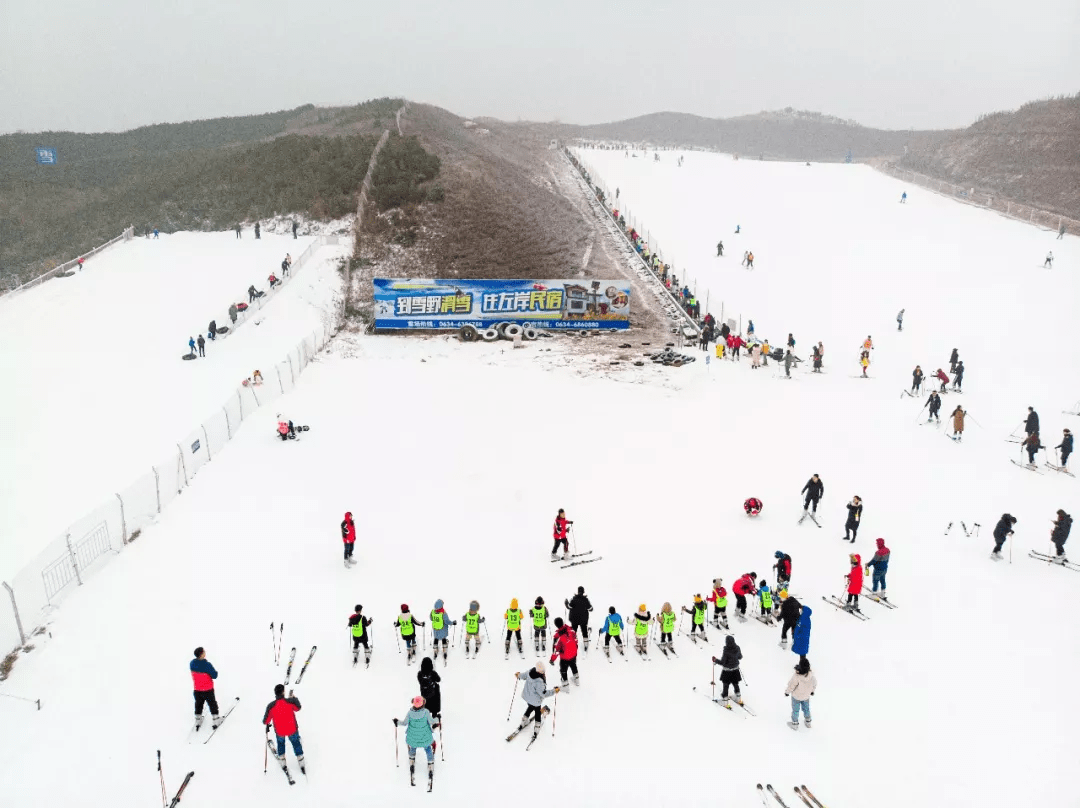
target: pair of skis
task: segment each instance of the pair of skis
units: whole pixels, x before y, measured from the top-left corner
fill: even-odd
[[[1058,557],[1033,551],[1029,551],[1029,556],[1036,559],[1053,565],[1060,566],[1076,571],[1080,571],[1080,564],[1073,562],[1065,561],[1063,562],[1058,560]]]
[[[813,794],[805,785],[794,787],[794,791],[804,804],[811,808],[826,808]],[[756,785],[763,804],[767,808],[771,805],[766,796],[766,790],[774,798],[777,803],[784,808],[789,808],[770,783],[763,787],[760,783]]]
[[[1025,464],[1018,461],[1014,459],[1010,458],[1010,462],[1019,467],[1037,474],[1043,475],[1044,473],[1037,468],[1034,464]]]
[[[317,645],[313,645],[306,660],[301,669],[294,684],[300,684],[300,683],[317,649]],[[290,656],[287,668],[286,676],[284,682],[285,686],[289,684],[292,669],[296,654],[297,649],[293,647],[290,652]]]
[[[892,609],[898,608],[896,604],[891,603],[886,597],[882,597],[873,592],[872,590],[865,586],[863,588],[865,597],[887,608]]]
[[[203,744],[209,743],[217,731],[236,707],[240,699],[239,697],[236,697],[232,705],[219,719],[216,727],[212,727]],[[198,724],[189,736],[189,743],[193,742],[194,738],[198,735],[200,728]]]
[[[978,531],[981,527],[981,523],[973,523],[974,530],[969,530],[963,520],[960,523],[966,537],[978,536]],[[952,521],[947,526],[943,534],[947,536],[949,532],[954,524]]]
[[[823,526],[818,522],[816,518],[816,514],[812,513],[808,510],[804,509],[804,513],[799,519],[797,524],[801,524],[808,516],[820,529]]]
[[[295,785],[296,781],[291,774],[283,757],[279,762],[282,770],[288,781],[290,786]],[[277,753],[273,743],[268,734],[266,741],[269,753],[275,757],[277,757]],[[302,774],[306,776],[306,766],[301,765],[300,768]]]
[[[847,612],[862,621],[866,621],[870,618],[860,611],[853,607],[849,606],[838,598],[834,596],[827,597],[822,595],[823,600],[841,611]]]
[[[722,698],[716,698],[708,693],[703,693],[709,700],[730,712],[734,711],[733,705],[741,707],[748,715],[756,717],[756,713],[743,702],[731,700],[725,700]],[[709,685],[714,688],[716,683],[713,682]],[[696,687],[693,689],[696,691]]]
[[[535,725],[534,721],[530,720],[518,726],[506,739],[507,743],[513,740],[530,725]],[[540,726],[542,727],[544,721],[551,709],[544,705],[541,709],[541,722]],[[539,735],[540,727],[536,727],[536,736],[532,738],[527,748],[528,749]]]
[[[601,555],[594,558],[583,558],[583,557],[592,555],[593,551],[589,550],[580,553],[565,555],[551,560],[552,564],[558,561],[569,561],[569,563],[563,564],[559,569],[565,569],[583,564],[592,563],[603,559]]]
[[[1073,478],[1075,475],[1063,466],[1059,466],[1046,462],[1045,465],[1052,470],[1057,471],[1055,472],[1063,473]]]

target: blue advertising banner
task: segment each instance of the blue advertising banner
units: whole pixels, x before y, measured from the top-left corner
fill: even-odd
[[[455,329],[467,324],[485,328],[503,322],[511,322],[535,328],[566,329],[624,329],[629,327],[630,281],[572,280],[442,280],[420,279],[374,279],[375,325],[376,329]]]
[[[53,165],[57,164],[57,156],[55,148],[43,147],[38,147],[35,149],[36,155],[36,163],[43,165]]]

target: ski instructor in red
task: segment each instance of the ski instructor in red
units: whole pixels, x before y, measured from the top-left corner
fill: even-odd
[[[570,627],[565,625],[561,616],[554,619],[556,630],[553,640],[553,652],[549,661],[553,665],[558,657],[560,663],[561,689],[567,689],[569,684],[567,675],[568,671],[573,672],[573,685],[580,685],[577,663],[577,657],[578,647],[576,634]]]
[[[356,563],[353,558],[353,554],[356,538],[356,529],[351,512],[346,512],[341,527],[342,538],[344,545],[344,565],[347,568]]]
[[[573,520],[566,520],[564,509],[559,509],[557,516],[554,523],[553,532],[554,543],[551,553],[551,560],[554,561],[558,560],[557,552],[561,544],[563,550],[563,556],[565,560],[569,554],[568,541],[567,536],[568,530],[568,526],[573,524]]]

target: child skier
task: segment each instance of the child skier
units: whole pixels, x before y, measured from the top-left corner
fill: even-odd
[[[795,672],[789,681],[784,694],[791,697],[792,716],[787,725],[794,730],[799,728],[799,711],[802,710],[805,725],[808,730],[811,726],[810,699],[816,689],[817,683],[816,676],[812,673],[809,662],[804,656],[795,667]]]
[[[409,751],[410,771],[410,779],[411,785],[415,785],[415,759],[417,749],[423,748],[427,756],[429,787],[433,780],[434,758],[434,740],[432,730],[439,726],[425,705],[425,700],[421,695],[412,699],[411,708],[403,719],[393,718],[395,728],[401,724],[406,724],[406,742]]]
[[[504,619],[506,623],[505,654],[508,658],[510,648],[511,638],[516,635],[517,649],[523,657],[523,645],[521,631],[521,625],[523,617],[523,613],[519,606],[517,598],[513,598],[510,603],[509,609],[504,613]]]
[[[635,649],[641,656],[647,656],[647,644],[651,614],[646,608],[646,604],[641,603],[638,612],[633,616],[635,635]]]
[[[860,612],[858,604],[859,595],[862,589],[863,573],[860,554],[851,554],[849,557],[850,565],[850,569],[845,578],[847,582],[847,604],[845,608],[849,611]]]
[[[610,641],[614,638],[620,655],[624,654],[623,644],[621,640],[621,635],[623,628],[623,621],[620,615],[616,611],[615,606],[610,606],[608,615],[602,628],[599,633],[605,635],[604,648],[605,655],[610,659]]]
[[[656,617],[656,621],[659,626],[661,636],[659,645],[660,649],[666,653],[673,652],[673,648],[672,639],[676,621],[676,616],[670,603],[665,602],[660,613]]]
[[[448,657],[449,636],[450,626],[456,626],[456,621],[449,620],[447,613],[445,612],[443,600],[437,599],[430,614],[433,631],[433,661],[438,655],[438,647],[441,641],[442,647],[442,654],[445,666]]]
[[[995,545],[991,555],[992,559],[997,560],[1001,559],[1000,551],[1008,537],[1014,534],[1012,528],[1018,520],[1017,518],[1007,513],[1002,515],[993,532],[993,536],[995,540]]]
[[[697,642],[696,632],[700,630],[702,640],[708,642],[705,628],[706,616],[706,605],[700,594],[695,594],[692,608],[682,607],[681,612],[692,615],[692,622],[690,636],[691,640]]]
[[[777,591],[782,592],[786,591],[789,585],[792,567],[792,561],[789,555],[778,550],[774,552],[774,556],[777,560],[773,567],[776,573],[777,583]]]
[[[425,706],[432,715],[436,721],[441,721],[441,678],[434,668],[433,658],[423,657],[417,676],[421,695],[425,701]]]
[[[861,376],[863,378],[868,378],[867,371],[870,364],[869,357],[869,351],[863,350],[860,356]]]
[[[357,604],[353,613],[348,620],[352,636],[353,650],[353,662],[354,666],[358,663],[359,647],[362,643],[365,649],[365,665],[370,665],[371,649],[369,645],[367,628],[374,622],[362,615],[362,606]]]
[[[721,698],[725,706],[729,700],[729,687],[734,686],[734,699],[737,704],[743,705],[739,684],[741,680],[740,663],[742,656],[741,650],[735,641],[734,636],[729,634],[725,638],[725,645],[720,658],[712,657],[713,665],[720,665],[722,669],[721,675],[722,689]]]
[[[883,538],[877,538],[876,543],[876,552],[866,567],[867,575],[873,567],[872,591],[883,599],[886,598],[886,578],[891,552],[886,546]],[[878,591],[880,583],[880,592]]]
[[[715,627],[727,629],[728,625],[726,616],[727,596],[727,592],[720,577],[713,580],[713,586],[712,591],[707,600],[713,603],[714,609],[712,623]]]
[[[559,509],[558,513],[554,522],[553,531],[554,544],[551,553],[551,560],[554,561],[558,559],[557,552],[561,544],[563,551],[564,560],[569,554],[567,534],[568,532],[568,526],[573,524],[573,520],[566,520],[564,509]]]
[[[535,740],[539,732],[543,713],[543,699],[553,696],[561,690],[558,686],[552,689],[546,689],[546,671],[543,661],[538,661],[535,667],[526,672],[520,672],[515,674],[516,679],[525,681],[525,685],[522,691],[522,698],[527,702],[527,708],[518,729],[525,729],[532,715],[535,721],[532,739]]]
[[[546,651],[546,631],[548,615],[548,611],[545,605],[542,597],[538,596],[535,601],[535,605],[530,611],[533,622],[533,634],[534,644],[536,652]]]
[[[577,663],[577,637],[575,633],[570,627],[565,625],[562,618],[556,616],[554,623],[556,630],[553,636],[553,651],[549,662],[553,665],[558,657],[560,664],[561,687],[565,689],[570,686],[566,675],[568,671],[573,672],[573,685],[580,685]]]
[[[946,386],[949,381],[948,377],[940,367],[935,373],[935,377],[937,378],[941,385],[939,392],[944,394],[946,391]]]
[[[411,614],[408,605],[403,603],[401,606],[401,613],[394,622],[394,626],[400,629],[401,638],[405,640],[407,652],[407,663],[410,664],[415,655],[416,647],[416,637],[415,626],[418,625],[424,627],[425,623],[415,620]]]
[[[761,614],[759,619],[767,625],[774,625],[774,621],[772,617],[773,601],[772,593],[768,586],[766,581],[762,580],[759,587],[758,594],[758,598]]]
[[[462,617],[465,624],[465,656],[468,657],[470,639],[474,644],[474,657],[477,655],[481,644],[481,639],[479,635],[480,624],[485,622],[485,618],[481,617],[478,612],[479,606],[478,601],[474,600],[470,602],[468,612]]]

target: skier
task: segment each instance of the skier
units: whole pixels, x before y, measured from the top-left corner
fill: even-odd
[[[706,605],[700,594],[695,594],[692,608],[682,607],[681,612],[692,616],[692,621],[690,637],[693,641],[697,642],[696,632],[700,630],[703,641],[708,641],[705,628],[706,616]]]
[[[724,586],[721,578],[714,578],[712,591],[707,600],[713,604],[714,609],[712,623],[715,627],[727,629],[728,625],[726,616],[727,596],[727,592]]]
[[[717,243],[717,257],[723,257],[723,244],[722,240]]]
[[[759,343],[755,343],[751,349],[751,357],[752,363],[751,365],[752,369],[757,369],[761,366],[762,350],[762,345]]]
[[[744,512],[749,516],[755,517],[761,513],[763,506],[762,502],[759,498],[751,497],[744,501]]]
[[[481,644],[481,639],[479,634],[480,624],[485,622],[485,618],[481,617],[478,612],[479,608],[478,600],[471,600],[469,606],[469,611],[464,615],[462,619],[465,625],[465,636],[464,645],[466,658],[469,654],[469,643],[471,639],[474,644],[474,658],[478,653]]]
[[[777,560],[772,569],[776,571],[777,585],[778,592],[786,591],[789,586],[792,568],[792,558],[788,555],[778,550],[774,552],[774,556]]]
[[[546,651],[546,634],[548,611],[545,605],[542,597],[538,596],[535,601],[535,605],[530,611],[533,622],[533,635],[535,652]]]
[[[821,372],[822,364],[822,359],[823,359],[821,350],[819,346],[814,346],[812,349],[812,356],[813,368],[812,372],[819,373]]]
[[[804,505],[804,513],[813,505],[813,512],[815,515],[819,500],[823,497],[824,490],[823,483],[818,474],[814,473],[804,486],[801,492],[806,494]]]
[[[784,364],[785,374],[786,378],[790,378],[790,371],[791,367],[794,363],[794,357],[790,349],[786,351],[784,358]]]
[[[734,686],[734,701],[738,704],[743,705],[739,684],[741,677],[739,668],[742,657],[741,650],[735,641],[734,636],[729,634],[725,638],[725,645],[720,658],[712,657],[713,665],[720,665],[722,669],[721,673],[722,691],[721,698],[725,706],[729,700],[729,687]]]
[[[552,665],[559,658],[560,668],[561,686],[564,690],[570,686],[566,675],[569,670],[573,673],[573,682],[575,686],[580,685],[577,663],[577,656],[578,646],[576,633],[570,627],[565,625],[562,618],[556,616],[554,623],[556,629],[553,638],[553,651],[549,661]]]
[[[845,525],[845,536],[843,540],[855,543],[858,529],[860,525],[863,508],[861,498],[856,494],[850,503],[846,504],[848,514]]]
[[[779,617],[782,626],[781,630],[780,647],[786,647],[788,641],[787,638],[788,632],[791,631],[794,638],[794,630],[799,619],[800,613],[801,605],[797,599],[788,595],[783,589],[779,595],[781,602]]]
[[[962,392],[962,384],[964,372],[964,365],[962,360],[957,363],[953,384],[953,389]]]
[[[362,615],[362,605],[356,604],[354,612],[347,621],[351,630],[353,649],[353,657],[354,665],[358,663],[359,651],[359,645],[363,645],[365,649],[365,665],[370,664],[371,650],[368,640],[368,632],[364,630],[374,622]]]
[[[425,701],[425,706],[436,721],[441,722],[441,689],[440,685],[441,679],[440,675],[436,672],[432,658],[424,657],[421,661],[420,669],[417,675],[421,695]]]
[[[861,562],[861,558],[859,554],[852,554],[849,556],[850,566],[849,572],[845,576],[847,583],[847,597],[845,610],[859,612],[858,598],[862,588],[863,572]]]
[[[624,654],[623,645],[621,639],[621,635],[623,628],[623,622],[621,617],[616,611],[615,606],[610,606],[608,615],[602,628],[600,629],[599,634],[605,634],[604,649],[605,654],[610,659],[610,640],[615,639],[619,654]]]
[[[891,551],[886,546],[883,538],[876,538],[876,545],[877,549],[871,560],[866,566],[866,571],[868,575],[873,567],[872,592],[879,595],[882,599],[886,598],[886,576],[891,555]],[[880,583],[881,590],[877,591]]]
[[[745,622],[746,618],[747,601],[746,596],[756,592],[755,583],[757,577],[755,572],[751,572],[744,575],[737,580],[732,590],[736,596],[736,616],[740,621]]]
[[[295,438],[295,428],[291,420],[283,419],[281,414],[279,413],[275,416],[278,420],[277,430],[279,435],[283,441],[287,440],[291,438]]]
[[[958,355],[958,349],[953,348],[951,352],[950,359],[950,371],[954,373],[956,365],[959,360]]]
[[[1027,465],[1031,468],[1036,468],[1035,457],[1037,453],[1040,449],[1045,448],[1040,441],[1038,432],[1034,432],[1027,437],[1023,443],[1023,447],[1027,451],[1029,461]]]
[[[509,609],[504,613],[504,618],[506,625],[505,654],[508,656],[510,648],[511,638],[516,636],[517,646],[519,652],[523,657],[523,645],[521,631],[521,625],[523,617],[523,612],[519,607],[518,598],[513,598],[510,603]]]
[[[664,653],[673,652],[673,634],[675,627],[676,617],[670,602],[665,602],[660,613],[655,618],[659,626],[661,636],[659,646]]]
[[[772,625],[774,621],[772,617],[773,601],[772,593],[768,586],[766,580],[761,580],[758,592],[758,601],[761,613],[762,622],[768,625]]]
[[[1031,434],[1040,432],[1039,421],[1039,417],[1037,413],[1030,405],[1028,409],[1028,414],[1025,421],[1025,431],[1027,435],[1031,435]]]
[[[811,728],[810,696],[814,695],[817,684],[816,676],[812,673],[809,661],[804,656],[795,667],[795,672],[789,681],[785,690],[785,695],[790,696],[792,713],[788,726],[794,730],[798,730],[799,724],[799,711],[802,711],[806,728]]]
[[[747,269],[753,269],[754,255],[751,250],[747,255]]]
[[[1051,538],[1056,550],[1056,562],[1063,564],[1068,561],[1064,551],[1064,545],[1071,531],[1072,517],[1062,509],[1058,509],[1056,513],[1058,518],[1053,522],[1054,527],[1051,534]]]
[[[563,550],[563,558],[566,559],[569,553],[567,536],[568,526],[573,524],[574,521],[565,519],[565,510],[560,508],[554,523],[553,531],[554,543],[551,553],[551,560],[554,561],[558,559],[557,552],[561,543]]]
[[[747,260],[749,255],[749,251],[744,251],[743,260],[742,258],[741,264],[742,266],[746,266]]]
[[[282,260],[280,267],[282,271],[282,278],[289,276],[290,263],[287,257]]]
[[[344,564],[345,568],[349,568],[357,562],[353,559],[353,554],[356,538],[356,529],[351,512],[345,512],[343,520],[341,524],[341,530],[344,549]]]
[[[249,289],[247,290],[249,295],[249,306],[256,298],[262,296],[257,291],[253,283],[252,285],[249,285]]]
[[[808,655],[810,637],[812,626],[812,608],[803,604],[797,622],[792,633],[793,638],[792,645],[792,651],[800,656],[800,660]]]
[[[929,405],[929,415],[927,421],[928,424],[931,420],[935,420],[940,423],[939,411],[941,406],[941,400],[938,392],[932,390],[924,407]]]
[[[962,435],[964,430],[964,420],[966,413],[959,404],[951,415],[953,423],[954,432],[953,433],[953,439],[958,441],[962,439]]]
[[[995,540],[995,545],[991,555],[992,559],[997,560],[1001,559],[1000,551],[1008,537],[1013,535],[1012,527],[1018,520],[1012,515],[1006,513],[1002,515],[993,532],[993,536]]]
[[[407,663],[411,664],[416,651],[416,637],[415,626],[418,625],[424,627],[425,623],[415,620],[411,614],[408,605],[403,603],[401,606],[401,613],[393,623],[395,627],[400,629],[401,638],[405,640],[407,655]]]
[[[530,720],[530,716],[534,716],[534,728],[532,737],[534,741],[538,735],[543,713],[542,709],[543,699],[553,696],[561,690],[558,686],[552,689],[546,689],[545,667],[543,661],[538,661],[536,665],[528,671],[515,673],[516,679],[525,681],[526,683],[522,691],[522,698],[527,702],[527,708],[518,729],[524,729]]]
[[[906,192],[907,191],[903,192],[900,201],[901,205],[902,204],[906,203],[907,196]]]
[[[739,225],[737,225],[735,232],[737,234],[739,234],[741,231],[741,226]]]
[[[437,599],[430,614],[433,631],[433,649],[432,660],[438,656],[438,647],[441,641],[442,647],[442,654],[445,664],[448,656],[449,636],[450,626],[456,626],[457,622],[448,619],[443,600]]]
[[[911,390],[912,394],[919,394],[921,391],[921,385],[924,378],[924,375],[921,369],[921,366],[917,365],[913,372],[912,376],[913,380]]]
[[[205,357],[205,340],[201,333],[197,340],[198,352],[200,357]]]
[[[641,656],[647,656],[647,644],[649,629],[649,624],[652,618],[651,614],[646,608],[646,604],[640,604],[638,612],[633,616],[635,635],[635,649]]]
[[[439,726],[430,712],[425,706],[425,700],[421,695],[412,699],[411,708],[403,719],[393,718],[395,728],[401,724],[406,724],[406,734],[405,738],[409,753],[411,785],[415,785],[415,759],[417,749],[423,748],[427,756],[429,787],[429,791],[433,780],[435,742],[432,731]]]
[[[283,684],[277,684],[274,689],[275,699],[266,706],[262,722],[267,728],[267,734],[272,723],[276,736],[276,757],[284,772],[288,775],[285,753],[285,744],[286,738],[290,741],[301,772],[305,773],[304,755],[295,715],[301,708],[301,704],[291,690],[287,699],[285,695],[285,688]]]
[[[1061,469],[1067,469],[1068,459],[1073,449],[1073,436],[1069,429],[1065,428],[1063,431],[1063,436],[1062,443],[1053,448],[1061,449],[1060,456]]]
[[[216,729],[221,720],[214,688],[214,681],[217,677],[217,672],[213,665],[206,659],[204,647],[199,647],[194,650],[194,659],[189,663],[189,668],[193,682],[193,692],[195,704],[195,728],[198,732],[204,721],[203,711],[204,704],[209,706],[212,719],[212,728]]]
[[[903,317],[904,317],[905,309],[901,309],[896,318],[898,325],[898,331],[902,331]]]
[[[1043,266],[1046,267],[1052,268],[1054,257],[1051,250],[1047,255]]]
[[[949,381],[948,377],[940,367],[936,372],[935,376],[939,380],[941,385],[939,393],[946,393],[946,387]]]
[[[584,645],[587,653],[589,644],[589,631],[588,626],[589,614],[592,610],[591,604],[585,593],[583,586],[579,586],[576,593],[572,598],[564,600],[571,626],[575,632],[580,632],[580,636],[584,638]]]
[[[868,378],[867,373],[870,362],[869,359],[869,351],[863,350],[860,357],[861,375],[862,378]]]
[[[747,331],[748,339],[753,339],[755,330],[755,327],[752,319],[748,321],[748,326]]]
[[[863,351],[867,352],[873,350],[872,336],[868,335],[862,346]]]
[[[791,332],[789,332],[787,343],[787,348],[792,351],[795,349],[796,341],[793,336]]]

